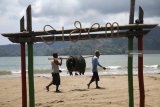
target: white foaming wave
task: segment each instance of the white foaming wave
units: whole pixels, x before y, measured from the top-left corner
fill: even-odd
[[[126,69],[127,69],[127,66],[109,66],[105,68],[113,70],[116,69],[123,69],[121,70]],[[160,67],[160,65],[156,64],[158,65],[143,65],[144,68],[150,68],[159,69]],[[138,66],[136,65],[134,65],[133,68],[138,68]]]
[[[160,66],[158,65],[144,65],[145,68],[158,68]]]
[[[113,70],[116,69],[126,69],[128,67],[126,66],[109,66],[105,68]]]
[[[62,71],[66,71],[68,70],[64,68],[60,68],[61,71],[64,72]]]
[[[106,68],[109,70],[118,70],[118,69],[122,70],[125,69],[123,70],[127,69],[127,66],[107,66]],[[153,69],[151,68],[155,69],[159,69],[160,67],[160,65],[156,64],[158,65],[144,65],[143,67],[147,69],[148,68],[150,68]],[[12,74],[20,74],[21,72],[21,70],[10,70]],[[67,68],[61,68],[59,69],[63,71],[61,72],[68,72]],[[89,69],[87,66],[86,71],[90,71],[92,68],[89,67]],[[134,68],[138,68],[138,66],[136,65],[134,66],[132,67]],[[29,70],[26,70],[26,74],[28,71]],[[41,70],[46,70],[44,68]]]
[[[14,74],[20,74],[21,72],[21,70],[11,70],[11,73]]]
[[[106,68],[111,69],[118,69],[122,67],[120,66],[109,66]]]

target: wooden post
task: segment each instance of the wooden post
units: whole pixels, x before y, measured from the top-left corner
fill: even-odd
[[[138,73],[139,85],[140,99],[140,107],[145,107],[145,97],[144,86],[143,71],[143,33],[142,34],[143,29],[139,29],[138,32],[139,30],[138,35],[138,52],[142,53],[142,54],[139,54],[138,57]],[[143,24],[143,15],[144,13],[142,8],[140,6],[139,8],[139,23],[142,24]]]
[[[128,38],[128,53],[129,51],[128,58],[128,85],[129,99],[129,107],[134,107],[134,101],[133,86],[133,55],[129,53],[133,52],[133,39],[134,37],[132,29],[130,29],[130,32]],[[129,20],[129,24],[133,24],[134,22],[134,16],[135,4],[135,0],[131,0],[130,5],[130,13]]]
[[[20,21],[20,32],[21,32],[25,31],[24,22],[24,16],[23,16]]]
[[[30,106],[28,107],[34,107],[35,105],[33,104],[35,104],[34,89],[34,81],[33,66],[33,44],[32,43],[28,43],[28,73],[29,87],[29,104]]]
[[[128,58],[128,85],[129,99],[129,107],[134,107],[134,101],[133,86],[133,54],[132,56],[133,48],[133,32],[130,32],[128,39],[128,55],[129,53]]]
[[[25,42],[21,42],[20,44],[21,48],[21,72],[22,86],[22,107],[27,107],[27,94],[26,79],[26,65],[25,50]],[[23,32],[24,30],[24,16],[23,16],[20,21],[20,32]]]
[[[130,13],[129,20],[129,24],[133,24],[134,22],[134,17],[135,5],[135,0],[130,0]]]
[[[28,42],[28,73],[29,87],[29,107],[34,107],[35,106],[35,102],[34,89],[34,81],[33,66],[33,43],[32,42]],[[27,14],[26,13],[27,19],[27,31],[31,32],[32,30],[32,18],[31,9],[31,5],[29,5],[26,12]]]

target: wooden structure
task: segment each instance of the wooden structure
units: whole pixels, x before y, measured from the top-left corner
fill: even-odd
[[[107,27],[107,23],[105,27],[92,28],[80,28],[64,30],[65,29],[59,30],[41,31],[32,31],[32,22],[31,5],[29,5],[26,12],[27,20],[27,28],[25,31],[24,22],[24,16],[20,21],[20,32],[18,33],[6,33],[2,34],[3,36],[8,38],[11,42],[18,43],[20,44],[21,48],[21,58],[22,78],[22,105],[23,107],[27,107],[27,99],[26,78],[26,68],[25,49],[25,45],[27,42],[28,50],[28,65],[29,95],[29,107],[34,107],[35,105],[34,87],[33,64],[33,43],[38,42],[47,42],[64,41],[68,41],[87,40],[91,39],[110,38],[114,38],[127,37],[128,39],[128,82],[129,102],[129,107],[134,107],[133,85],[133,53],[132,55],[133,49],[133,38],[136,36],[138,39],[138,51],[141,52],[141,56],[139,53],[138,60],[138,76],[139,80],[140,98],[140,107],[144,107],[145,105],[144,80],[143,82],[143,35],[147,34],[150,30],[156,26],[158,25],[154,24],[143,24],[143,11],[141,7],[139,9],[139,20],[137,20],[137,24],[134,24],[134,16],[135,0],[131,0],[131,5],[129,21],[129,25],[118,26],[112,26],[113,24],[111,26]],[[51,36],[41,36],[44,35],[48,35],[51,34],[55,34]],[[60,37],[59,34],[63,34]],[[66,34],[68,35],[70,36],[66,36]],[[109,33],[106,32],[108,31]]]

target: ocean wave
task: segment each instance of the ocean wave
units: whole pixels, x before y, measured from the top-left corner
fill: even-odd
[[[144,65],[144,68],[160,68],[160,65]]]
[[[109,70],[123,70],[127,71],[127,68],[129,67],[125,66],[107,66],[106,69]],[[39,74],[44,73],[42,74],[47,73],[49,73],[53,70],[49,69],[46,68],[45,70],[45,68],[41,69],[42,68],[38,69],[34,69],[34,74],[38,74],[39,72]],[[145,70],[153,70],[151,69],[156,70],[156,69],[159,70],[160,69],[160,65],[156,64],[158,65],[145,65],[143,66]],[[0,74],[21,74],[21,70],[15,70],[3,71],[2,73],[2,70],[0,70]],[[67,68],[61,68],[59,69],[63,71],[61,72],[68,72]],[[86,72],[93,70],[92,69],[92,67],[86,67]],[[133,65],[133,69],[137,69],[139,67],[137,65]],[[104,70],[102,68],[98,67],[98,70],[101,70],[99,71]],[[28,73],[28,70],[26,70],[26,73]]]
[[[21,72],[21,70],[11,70],[11,73],[14,74],[20,74]]]
[[[121,69],[121,70],[125,69],[125,70],[129,67],[125,66],[110,66],[106,67],[107,69],[112,70]],[[143,65],[143,67],[147,69],[148,68],[160,69],[160,65]],[[137,65],[133,65],[133,68],[136,69],[139,67]]]
[[[0,70],[0,75],[10,75],[11,73],[11,71],[5,70]]]
[[[125,66],[109,66],[107,67],[106,68],[106,69],[111,70],[125,70],[129,67]]]
[[[34,74],[41,73],[49,73],[53,71],[50,69],[49,69],[45,68],[47,69],[43,68],[41,69],[34,69],[34,72],[33,70]],[[10,72],[13,74],[20,74],[21,72],[21,70],[11,70]],[[59,69],[63,72],[66,72],[68,70],[66,69],[61,68]],[[28,73],[28,70],[26,70],[26,73]]]

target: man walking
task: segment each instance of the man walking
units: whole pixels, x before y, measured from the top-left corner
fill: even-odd
[[[90,86],[90,85],[94,80],[96,84],[96,88],[100,88],[98,85],[99,78],[97,66],[99,66],[103,68],[105,71],[106,68],[101,65],[100,65],[98,60],[100,55],[100,53],[97,49],[95,52],[95,55],[92,59],[92,70],[93,74],[91,79],[89,83],[87,85],[89,90]]]
[[[60,77],[59,72],[60,74],[59,66],[63,65],[62,64],[62,59],[60,58],[61,61],[59,63],[58,59],[58,55],[59,54],[55,53],[53,55],[54,60],[51,62],[52,70],[52,80],[46,87],[47,91],[49,91],[49,87],[53,84],[54,85],[56,85],[56,92],[60,92],[58,88],[59,88],[60,82]]]

